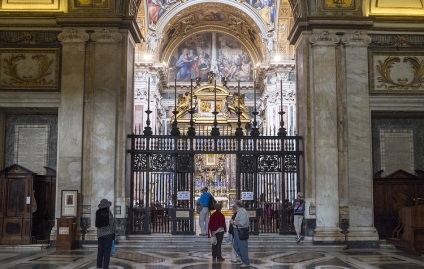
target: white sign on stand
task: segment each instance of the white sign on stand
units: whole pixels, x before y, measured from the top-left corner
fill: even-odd
[[[177,194],[177,200],[190,200],[190,192],[188,191],[179,191]]]
[[[241,199],[244,200],[254,200],[253,197],[253,195],[254,197],[253,192],[242,192],[241,195]]]

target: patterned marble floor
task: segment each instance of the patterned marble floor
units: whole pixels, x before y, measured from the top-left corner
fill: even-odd
[[[251,268],[264,269],[342,269],[348,268],[357,269],[364,268],[371,269],[375,268],[390,269],[413,269],[424,268],[424,257],[411,255],[401,251],[392,249],[362,249],[336,250],[330,248],[315,247],[307,249],[288,249],[283,252],[250,252]],[[179,252],[153,251],[118,249],[112,258],[110,269],[206,269],[210,268],[223,269],[235,269],[240,267],[230,262],[229,247],[223,245],[226,261],[214,264],[211,260],[211,254],[207,252]],[[2,249],[0,253],[0,269],[54,269],[58,268],[73,269],[96,269],[96,251],[75,250],[68,252],[59,252],[52,248],[40,251],[22,251],[10,249]]]

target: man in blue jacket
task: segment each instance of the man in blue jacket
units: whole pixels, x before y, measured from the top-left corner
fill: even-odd
[[[199,215],[199,224],[201,231],[202,232],[198,235],[204,236],[208,236],[209,214],[208,203],[212,196],[211,195],[208,191],[208,187],[203,187],[201,190],[202,193],[198,201],[203,207],[200,212]]]

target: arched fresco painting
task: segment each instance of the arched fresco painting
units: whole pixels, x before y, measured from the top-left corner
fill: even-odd
[[[257,10],[260,16],[264,22],[268,25],[273,25],[275,20],[276,8],[275,0],[246,0],[244,1],[253,7],[253,8]]]
[[[192,36],[185,40],[174,52],[172,57],[168,66],[172,68],[169,78],[171,82],[176,79],[180,82],[187,82],[199,76],[203,82],[207,82],[207,73],[212,70],[217,76],[218,82],[222,77],[227,77],[228,81],[241,81],[243,82],[252,81],[253,71],[253,64],[250,55],[240,42],[231,36],[225,34],[213,32],[201,33]]]
[[[158,21],[163,14],[173,5],[179,2],[179,0],[145,0],[147,1],[147,5],[148,17],[149,27],[155,27]]]

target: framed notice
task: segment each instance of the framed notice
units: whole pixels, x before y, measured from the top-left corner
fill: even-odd
[[[78,196],[78,191],[76,190],[62,190],[62,199],[61,216],[64,217],[76,217],[77,215],[77,204],[78,200],[77,194]]]

